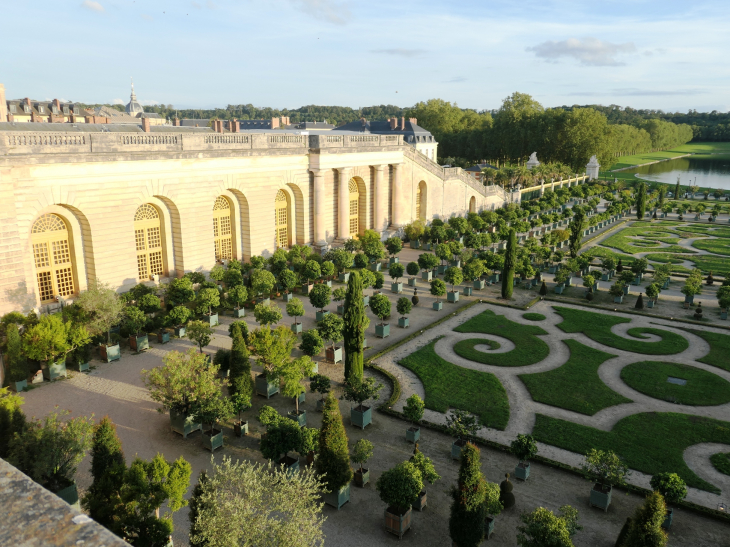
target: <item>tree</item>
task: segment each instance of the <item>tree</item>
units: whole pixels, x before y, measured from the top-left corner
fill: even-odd
[[[502,285],[501,296],[505,299],[511,299],[513,292],[513,281],[515,272],[517,257],[517,248],[516,233],[514,229],[510,229],[508,236],[505,257],[504,265],[502,273]]]
[[[198,547],[228,547],[236,545],[256,545],[262,547],[297,547],[321,545],[324,541],[322,507],[317,498],[324,486],[312,471],[304,469],[294,474],[270,463],[263,465],[243,460],[233,463],[229,457],[224,457],[220,463],[212,462],[211,472],[200,480],[191,501],[191,522],[190,535],[191,545]],[[193,515],[193,505],[196,509]]]
[[[128,306],[125,310],[123,322],[124,326],[132,333],[138,337],[140,332],[147,322],[147,318],[144,312],[139,308],[135,306]]]
[[[276,279],[272,273],[261,269],[255,269],[250,273],[251,289],[255,295],[268,295],[272,292],[273,288],[276,283]]]
[[[538,449],[535,439],[532,435],[518,434],[517,438],[510,444],[510,451],[519,459],[520,463],[525,462],[537,455]]]
[[[638,220],[643,220],[646,210],[646,184],[643,182],[639,182],[637,186],[636,201],[635,205],[637,210],[636,212]]]
[[[363,411],[363,403],[371,399],[376,401],[379,397],[378,393],[384,386],[372,377],[360,378],[350,376],[346,382],[344,392],[342,398],[348,401],[357,403],[356,410]]]
[[[192,301],[195,297],[195,293],[193,289],[193,283],[189,277],[183,277],[181,278],[173,279],[168,286],[166,292],[165,301],[174,306],[181,306]],[[104,288],[109,288],[108,286],[104,286]],[[78,304],[78,298],[76,302]]]
[[[402,516],[407,512],[416,501],[423,488],[423,482],[421,473],[415,465],[409,461],[405,461],[382,473],[376,482],[376,488],[382,501],[387,504],[389,512]]]
[[[425,271],[430,271],[434,269],[438,265],[439,261],[438,257],[431,253],[421,253],[418,258],[418,264],[421,269]]]
[[[427,482],[432,485],[441,478],[436,471],[433,463],[430,458],[425,457],[423,453],[418,448],[418,443],[416,443],[413,455],[409,461],[418,469],[421,474],[422,480]]]
[[[450,292],[455,292],[455,286],[460,284],[463,280],[463,276],[461,268],[453,266],[447,269],[444,275],[444,281],[452,285],[452,291]]]
[[[191,315],[191,311],[186,307],[181,305],[179,306],[175,306],[168,314],[166,319],[170,325],[176,327],[180,327],[186,324],[189,319]]]
[[[209,322],[198,321],[192,321],[187,325],[186,332],[187,337],[198,345],[201,354],[204,346],[205,347],[210,343],[213,332]]]
[[[313,375],[314,363],[309,356],[306,355],[297,359],[292,359],[281,367],[280,376],[282,387],[282,395],[289,397],[294,398],[295,404],[296,414],[299,415],[299,395],[305,392],[305,388],[301,383],[304,378]]]
[[[253,382],[251,376],[251,366],[249,358],[249,352],[245,337],[241,327],[241,322],[234,322],[231,326],[231,333],[232,343],[231,352],[229,358],[229,372],[230,380],[229,393],[232,397],[236,395],[241,395],[249,398],[253,392]]]
[[[268,304],[262,303],[257,304],[254,309],[254,316],[257,322],[261,325],[270,328],[270,325],[277,323],[282,319],[282,314],[280,309],[276,304],[269,302]]]
[[[245,286],[241,285],[237,285],[228,288],[228,297],[229,301],[233,303],[236,309],[240,309],[248,297],[248,292]]]
[[[434,252],[437,258],[441,260],[442,264],[452,258],[453,254],[449,243],[442,243],[435,246]]]
[[[422,419],[424,413],[425,405],[424,401],[415,393],[407,399],[406,404],[403,409],[404,416],[410,421],[417,423]]]
[[[334,314],[328,314],[323,319],[318,322],[317,330],[318,330],[323,340],[328,340],[332,342],[332,349],[334,350],[336,343],[342,340],[344,327],[344,322],[342,318]]]
[[[449,531],[452,541],[460,547],[477,547],[483,539],[485,521],[487,514],[487,482],[481,471],[480,453],[478,448],[471,443],[467,443],[461,451],[457,486],[451,491],[452,501],[449,523]]]
[[[330,492],[337,492],[352,480],[353,474],[349,464],[348,442],[340,411],[338,402],[333,393],[329,391],[324,404],[322,424],[320,429],[319,442],[320,451],[315,463],[315,467],[324,484]]]
[[[319,354],[324,347],[324,343],[317,328],[304,332],[302,335],[302,342],[299,347],[305,355],[312,357]]]
[[[60,355],[64,355],[78,347],[87,344],[90,340],[88,332],[84,326],[70,321],[64,321],[57,313],[53,315],[44,315],[39,322],[28,329],[23,338],[23,351],[29,358],[44,362],[55,361]]]
[[[343,272],[352,267],[354,259],[354,257],[352,253],[343,248],[338,248],[333,251],[333,255],[332,260],[337,270],[338,274]]]
[[[220,306],[220,292],[215,288],[201,288],[195,301],[197,312],[199,313],[208,315],[212,315],[212,308]]]
[[[369,306],[371,310],[381,321],[381,326],[391,313],[391,303],[387,296],[383,294],[377,294],[370,298]]]
[[[592,449],[586,454],[584,463],[581,467],[587,478],[601,484],[603,487],[623,484],[628,473],[628,466],[612,451],[605,451]]]
[[[0,458],[8,459],[9,445],[16,434],[21,435],[26,425],[26,418],[20,407],[24,404],[24,398],[9,391],[9,388],[0,388]]]
[[[652,489],[661,493],[667,503],[673,504],[677,504],[687,496],[687,490],[685,482],[680,476],[675,473],[664,472],[653,476],[650,482]]]
[[[283,326],[280,326],[274,329],[266,328],[256,328],[249,336],[249,342],[253,349],[253,354],[258,357],[258,364],[264,369],[264,373],[269,380],[272,381],[277,378],[281,367],[290,360],[291,353],[297,340],[296,336],[290,329]]]
[[[286,304],[286,311],[289,317],[295,317],[295,324],[298,324],[298,317],[304,316],[305,312],[304,307],[302,301],[298,298],[293,298]]]
[[[398,299],[396,305],[396,309],[398,313],[402,316],[407,316],[411,312],[412,308],[412,302],[406,297],[402,297]]]
[[[550,510],[540,507],[529,513],[524,513],[520,516],[523,526],[518,526],[517,542],[522,547],[573,547],[571,529],[581,529],[577,525],[577,511],[568,505],[561,508],[562,516],[557,516]]]
[[[624,541],[622,545],[625,547],[664,547],[667,543],[668,538],[666,532],[662,529],[662,525],[666,517],[666,506],[663,496],[658,492],[653,492],[647,496],[644,504],[636,509],[632,517],[630,525]]]
[[[18,382],[27,380],[29,375],[29,368],[26,356],[23,353],[22,342],[17,323],[10,323],[6,329],[6,344],[7,350],[6,355],[6,359],[8,367],[8,374],[10,382]],[[3,450],[0,447],[0,457],[2,457]]]
[[[399,253],[400,253],[403,247],[403,243],[400,237],[389,237],[385,242],[385,246],[389,254],[393,257]]]
[[[289,293],[296,285],[297,281],[297,277],[295,273],[288,268],[284,268],[278,275],[278,283],[283,289],[285,293]]]
[[[578,211],[573,217],[569,225],[569,230],[570,234],[569,239],[569,248],[571,258],[576,258],[582,246],[583,231],[585,230],[586,220],[585,214],[581,211]]]
[[[449,415],[446,418],[448,432],[462,443],[469,437],[473,437],[482,427],[475,416],[469,414],[465,411],[457,409],[455,410],[451,410]]]
[[[389,276],[393,279],[395,283],[398,283],[398,279],[403,276],[404,272],[405,272],[405,268],[402,264],[398,263],[393,263],[389,268]]]
[[[436,300],[438,303],[438,298],[444,296],[446,293],[446,287],[445,282],[437,278],[431,281],[430,286],[430,293],[434,296],[436,296]]]
[[[322,313],[325,307],[330,304],[331,288],[325,284],[317,284],[309,291],[309,300],[312,306],[319,309]]]
[[[114,526],[116,515],[119,509],[119,495],[123,482],[126,465],[121,443],[116,432],[116,425],[106,416],[95,426],[92,441],[92,453],[91,472],[93,479],[92,485],[81,500],[83,509],[88,512],[90,517],[103,526],[111,530]]]
[[[369,325],[369,319],[365,314],[363,294],[363,287],[360,275],[356,271],[350,274],[345,298],[343,318],[344,324],[343,330],[345,359],[345,378],[355,377],[362,378],[363,372],[363,348],[365,336],[365,332]]]
[[[330,260],[326,260],[322,262],[320,267],[323,278],[327,279],[331,279],[335,275],[336,269],[334,264]]]
[[[362,234],[357,236],[361,244],[363,252],[371,262],[384,258],[385,254],[385,247],[381,241],[381,237],[379,233],[369,229]]]
[[[324,396],[331,391],[331,382],[330,378],[325,375],[319,374],[314,374],[310,379],[310,390],[314,393],[319,393]],[[324,403],[324,397],[320,400]]]

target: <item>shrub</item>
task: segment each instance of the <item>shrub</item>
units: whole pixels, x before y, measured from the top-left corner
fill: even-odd
[[[599,483],[605,486],[621,485],[625,483],[625,477],[629,474],[628,467],[613,451],[605,451],[592,449],[586,454],[584,464],[581,466],[585,475],[588,479]]]
[[[443,280],[437,279],[433,279],[430,284],[430,293],[437,297],[436,300],[440,297],[444,296],[446,293],[446,286]]]
[[[401,515],[408,511],[413,503],[415,503],[419,495],[423,488],[423,482],[420,471],[412,462],[405,461],[390,469],[381,474],[376,483],[376,488],[382,501],[386,503],[391,511],[397,514]]]
[[[662,525],[666,517],[666,505],[662,495],[658,492],[653,492],[647,496],[645,503],[641,507],[637,508],[632,517],[630,525],[623,544],[628,547],[640,546],[643,547],[664,547],[667,543],[667,533],[662,529]]]
[[[269,304],[261,303],[256,305],[254,309],[254,316],[257,322],[262,326],[266,325],[266,326],[277,323],[282,319],[282,314],[280,308],[272,302],[267,303]]]
[[[331,341],[333,349],[336,343],[342,340],[343,336],[344,322],[342,318],[334,314],[328,314],[321,320],[318,323],[317,329],[322,339]]]
[[[538,452],[538,448],[535,440],[532,435],[518,434],[517,438],[510,444],[510,452],[518,458],[521,463],[527,461],[535,456]]]
[[[350,458],[352,462],[358,465],[361,473],[363,472],[363,466],[373,455],[373,449],[374,447],[372,443],[366,439],[359,439],[353,448],[353,452]]]
[[[202,349],[210,343],[213,332],[212,328],[210,326],[209,322],[197,321],[198,320],[189,322],[186,329],[186,335],[190,340],[195,342],[199,347],[200,352],[202,355]]]
[[[419,422],[422,418],[424,413],[425,405],[424,401],[415,393],[407,399],[406,404],[403,409],[403,413],[406,418],[407,419],[415,423]]]
[[[369,306],[371,310],[381,321],[381,322],[390,317],[391,311],[391,303],[387,296],[383,294],[377,294],[370,298]]]
[[[680,476],[675,473],[664,472],[653,476],[650,482],[652,489],[659,492],[668,503],[677,504],[687,496],[687,490],[685,482]]]
[[[304,316],[305,312],[304,307],[302,301],[298,298],[293,298],[286,304],[286,311],[289,316],[295,318],[295,323],[298,324],[298,317]]]
[[[306,355],[312,357],[319,354],[325,346],[319,332],[316,328],[304,332],[302,335],[302,341],[299,347],[304,353]]]
[[[325,284],[317,284],[309,291],[309,300],[312,306],[320,309],[320,312],[324,311],[324,308],[330,304],[331,288]]]
[[[411,312],[412,308],[412,302],[406,297],[402,297],[398,299],[396,305],[396,309],[398,313],[402,316],[406,316]]]
[[[399,278],[404,276],[405,269],[403,265],[399,263],[393,263],[389,268],[389,274],[392,279],[397,283]]]

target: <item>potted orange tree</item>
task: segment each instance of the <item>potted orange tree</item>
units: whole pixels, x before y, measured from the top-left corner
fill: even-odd
[[[286,414],[290,419],[298,423],[300,427],[305,427],[307,422],[306,417],[306,411],[300,410],[299,403],[304,401],[305,389],[301,382],[306,377],[312,376],[313,373],[314,363],[309,356],[303,356],[297,359],[292,359],[285,363],[280,367],[279,374],[281,385],[281,392],[284,396],[293,398],[295,403],[295,410]]]
[[[331,381],[329,377],[319,374],[314,374],[310,380],[310,390],[314,393],[319,393],[323,396],[316,401],[316,411],[322,411],[327,393],[329,393],[331,389]]]
[[[350,457],[352,462],[360,466],[354,473],[354,479],[356,486],[363,488],[369,481],[369,469],[363,467],[373,455],[373,444],[366,439],[359,439],[356,443],[353,449],[353,453]]]
[[[182,305],[179,305],[172,308],[168,313],[165,319],[166,323],[171,327],[172,327],[175,335],[180,338],[186,335],[186,330],[185,326],[191,315],[191,311],[186,307]]]
[[[286,311],[288,316],[295,318],[295,323],[291,324],[291,329],[293,333],[297,334],[301,333],[303,328],[303,324],[298,321],[298,317],[304,316],[305,312],[304,307],[302,301],[298,298],[292,298],[287,302],[286,307]]]
[[[125,305],[114,290],[110,286],[96,282],[91,284],[87,290],[83,292],[76,298],[75,303],[84,313],[86,320],[86,326],[91,334],[95,336],[106,335],[106,343],[101,343],[99,347],[102,359],[108,362],[119,360],[121,356],[119,343],[112,344],[111,335],[111,329],[120,322],[123,316]]]
[[[149,342],[147,333],[141,334],[141,331],[145,326],[147,319],[143,311],[137,307],[130,305],[125,308],[123,323],[127,330],[130,332],[129,339],[130,348],[134,351],[139,352],[149,349]]]
[[[376,382],[373,377],[366,377],[360,378],[356,375],[351,375],[346,382],[345,386],[345,390],[342,398],[351,402],[357,403],[356,407],[351,409],[351,424],[363,428],[372,423],[372,408],[363,404],[369,400],[377,400],[379,396],[378,392],[382,389],[383,385]]]
[[[391,303],[387,296],[383,294],[375,294],[370,300],[369,305],[372,312],[381,320],[380,324],[376,324],[375,328],[376,336],[383,338],[389,336],[389,324],[385,323],[385,320],[390,317],[391,309]]]
[[[417,466],[409,461],[405,461],[388,470],[381,474],[376,483],[376,488],[382,501],[386,503],[387,507],[384,513],[386,530],[396,535],[401,539],[411,526],[412,516],[412,506],[417,500],[420,493],[423,489],[423,481],[421,473]]]
[[[474,437],[482,427],[478,420],[475,416],[469,414],[465,411],[456,409],[450,411],[450,413],[446,418],[448,432],[457,439],[452,445],[451,454],[452,459],[459,459],[463,448],[467,443],[469,437]]]
[[[538,451],[537,445],[535,439],[530,435],[518,434],[517,438],[511,443],[510,447],[511,453],[518,458],[519,462],[515,469],[515,476],[520,479],[525,481],[529,478],[530,472],[530,465],[528,460],[536,455]]]
[[[317,329],[323,341],[331,341],[332,345],[326,348],[326,359],[333,363],[341,362],[343,358],[342,355],[342,347],[335,344],[343,339],[344,321],[340,316],[333,314],[329,314],[318,322]]]
[[[290,472],[299,471],[299,459],[289,455],[289,452],[297,452],[301,449],[302,439],[302,429],[296,422],[281,416],[272,407],[264,406],[259,411],[258,419],[266,428],[266,434],[261,436],[261,452],[268,459],[275,462]]]
[[[350,500],[350,482],[353,476],[353,472],[350,466],[348,447],[348,441],[339,408],[339,404],[333,393],[329,392],[325,401],[323,412],[322,424],[319,435],[319,453],[315,463],[316,471],[329,492],[324,495],[324,502],[338,509]]]
[[[621,485],[625,483],[625,478],[629,473],[627,465],[621,460],[619,456],[612,451],[606,451],[591,449],[586,455],[582,468],[586,478],[594,482],[589,501],[590,505],[607,511],[611,501],[612,489],[614,485]]]
[[[420,428],[418,425],[424,414],[425,404],[421,398],[415,393],[407,399],[406,404],[403,409],[403,413],[406,419],[414,423],[415,424],[406,430],[406,440],[409,442],[417,443],[420,438]]]
[[[418,444],[416,442],[413,455],[410,459],[410,462],[414,464],[421,474],[423,481],[432,485],[438,480],[440,479],[430,458],[425,457],[422,452],[418,449]],[[419,511],[423,511],[427,504],[427,493],[425,487],[419,494],[417,499],[412,505],[413,508]]]
[[[248,290],[241,284],[229,288],[227,294],[229,302],[233,305],[233,317],[237,318],[241,318],[245,316],[245,309],[243,306],[248,297]]]
[[[89,334],[84,326],[70,321],[63,321],[59,314],[41,316],[40,321],[28,329],[23,336],[23,352],[27,357],[41,362],[44,377],[49,380],[53,380],[62,376],[66,377],[66,355],[78,347],[89,343],[90,339]]]

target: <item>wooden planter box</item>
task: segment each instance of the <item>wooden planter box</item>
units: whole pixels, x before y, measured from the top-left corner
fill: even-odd
[[[241,437],[248,434],[249,425],[247,421],[243,422],[238,422],[234,423],[234,433],[237,437]]]
[[[210,327],[214,327],[219,325],[219,318],[217,313],[214,314],[206,315],[205,314],[203,320],[209,322]]]
[[[459,260],[454,260],[450,262],[450,266],[455,267],[461,267],[461,261]]]
[[[344,315],[344,304],[338,304],[336,310],[338,315]]]
[[[278,465],[283,465],[288,475],[293,473],[297,473],[299,470],[299,460],[296,458],[290,457],[287,455],[278,461]]]
[[[437,311],[441,311],[443,307],[443,302],[439,301],[437,301],[432,304],[434,310]]]
[[[443,275],[448,268],[448,266],[446,265],[439,265],[437,269],[437,275]]]
[[[481,279],[480,279],[473,281],[473,289],[478,290],[484,289],[485,285],[485,281]]]
[[[721,309],[720,314],[720,319],[723,320],[727,320],[728,315],[728,311],[725,309]]]
[[[626,285],[623,287],[624,295],[629,295],[630,293],[630,286],[628,285]]]
[[[363,300],[364,306],[368,306],[369,304],[370,297],[368,296],[363,296]]]
[[[409,318],[407,317],[400,317],[398,320],[398,326],[402,328],[408,328],[409,326]]]
[[[316,319],[317,322],[321,321],[326,316],[330,313],[328,310],[324,310],[322,311],[318,311],[315,313]]]
[[[22,380],[20,381],[10,382],[11,386],[12,388],[13,386],[14,391],[18,393],[22,392],[23,390],[27,388],[27,380]]]
[[[303,324],[301,323],[295,323],[291,325],[291,330],[296,334],[298,334],[302,333],[303,329]]]
[[[111,346],[103,345],[99,346],[100,353],[101,359],[107,362],[115,361],[121,359],[120,344],[110,345]]]
[[[463,288],[463,292],[465,296],[472,296],[472,287],[468,287],[468,286]]]
[[[421,246],[420,241],[416,240],[417,241],[410,241],[410,248],[413,249],[419,249]]]
[[[203,435],[202,433],[204,447],[208,449],[212,452],[217,448],[223,447],[223,434],[222,430],[216,430],[214,429],[211,436],[211,432],[203,431]]]
[[[397,294],[401,294],[403,291],[403,283],[392,283],[391,285],[391,289],[392,293]]]
[[[673,509],[668,509],[666,513],[666,516],[664,521],[661,526],[663,528],[668,530],[671,526],[673,518]]]
[[[90,367],[90,363],[88,362],[84,362],[86,363],[75,363],[73,366],[74,369],[79,372],[84,372],[88,371]]]
[[[416,443],[420,438],[420,427],[409,427],[406,431],[406,441]]]
[[[305,427],[307,423],[306,415],[306,411],[300,410],[298,414],[296,411],[291,411],[287,413],[287,417],[292,420],[298,423],[299,427]]]
[[[73,483],[58,491],[53,493],[58,497],[76,509],[80,509],[79,498],[77,486],[75,481]]]
[[[459,301],[459,291],[450,291],[448,292],[447,293],[447,301],[451,303],[455,303]]]
[[[326,504],[336,508],[338,510],[346,503],[350,501],[350,484],[343,487],[337,492],[331,492],[323,496],[324,500]]]
[[[331,347],[327,347],[325,352],[326,358],[329,362],[335,363],[342,362],[343,358],[343,351],[342,347],[337,347],[333,348]]]
[[[399,257],[390,257],[389,262],[389,266],[390,266],[396,263],[399,263]]]
[[[173,330],[176,337],[181,338],[185,336],[186,334],[186,328],[183,326],[179,327],[175,327]]]
[[[530,473],[530,466],[529,462],[520,462],[515,468],[515,477],[522,480],[526,481],[529,477]]]
[[[279,392],[279,386],[277,381],[269,382],[266,376],[262,374],[255,377],[255,385],[256,393],[260,395],[264,396],[268,399],[273,395]]]
[[[361,405],[351,409],[351,425],[359,427],[364,430],[366,426],[372,423],[372,408]]]
[[[422,274],[422,280],[429,282],[432,281],[432,271],[423,271]]]
[[[380,272],[382,268],[382,264],[379,262],[375,262],[371,263],[370,269],[374,272]]]
[[[564,286],[562,285],[558,285],[554,288],[554,292],[557,294],[562,294],[564,290]]]
[[[339,274],[338,280],[343,283],[347,283],[349,282],[350,272],[344,272]]]
[[[197,430],[201,430],[201,423],[195,422],[193,418],[177,412],[173,410],[170,410],[170,422],[171,430],[182,435],[186,439],[189,434]]]
[[[389,336],[389,331],[390,325],[388,324],[381,324],[375,326],[375,330],[376,336],[381,337],[379,338],[384,338]]]
[[[416,502],[413,503],[412,508],[418,511],[423,511],[427,505],[427,494],[426,489],[420,492]]]
[[[241,318],[245,317],[245,308],[234,308],[233,311],[233,317],[236,318]]]
[[[159,331],[157,334],[157,339],[158,343],[164,344],[169,342],[170,340],[170,333],[167,329],[163,331]]]
[[[314,284],[302,284],[301,288],[302,294],[306,296],[310,294],[309,293],[314,286]]]
[[[321,398],[316,401],[316,411],[321,412],[323,411],[324,404],[325,400]]]
[[[460,459],[462,449],[466,444],[466,442],[462,440],[457,440],[452,444],[451,453],[451,459]]]
[[[357,486],[363,488],[365,484],[369,483],[369,469],[363,468],[361,472],[358,468],[354,473],[354,481]]]
[[[130,348],[134,351],[139,353],[140,352],[149,349],[149,343],[148,334],[138,336],[133,335],[129,337]]]
[[[611,502],[612,486],[604,487],[602,484],[596,483],[590,493],[590,498],[589,502],[590,506],[596,507],[602,509],[607,512],[607,510]]]
[[[622,303],[623,299],[623,296],[614,296],[614,303]]]
[[[647,302],[647,307],[649,308],[653,308],[655,303],[654,300],[650,299],[648,299]]]
[[[401,539],[405,533],[410,529],[411,525],[412,510],[410,507],[404,514],[400,515],[390,508],[389,508],[384,511],[385,517],[385,526],[387,531],[396,535]]]
[[[48,380],[54,380],[60,377],[67,377],[66,361],[65,357],[56,361],[50,361],[42,364],[43,377]]]

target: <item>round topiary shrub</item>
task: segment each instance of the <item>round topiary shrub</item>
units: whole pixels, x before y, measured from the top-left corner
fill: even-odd
[[[523,318],[532,321],[542,321],[546,319],[546,316],[543,315],[538,313],[534,313],[530,312],[531,313],[526,313],[522,315]]]

